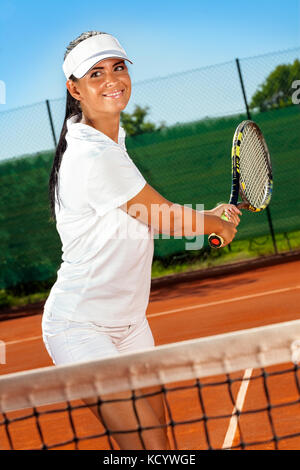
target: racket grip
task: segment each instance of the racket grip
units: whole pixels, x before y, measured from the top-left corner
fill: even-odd
[[[213,233],[209,235],[208,240],[210,247],[215,248],[217,249],[222,247],[224,244],[224,240],[221,236],[214,233]],[[224,212],[224,214],[220,217],[224,220],[228,221],[228,219]]]
[[[215,248],[221,248],[224,244],[224,239],[220,236],[214,233],[213,233],[209,235],[208,240],[210,247]]]

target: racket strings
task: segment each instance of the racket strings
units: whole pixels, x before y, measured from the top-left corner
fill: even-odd
[[[269,157],[263,142],[255,127],[250,126],[246,126],[240,148],[240,179],[241,187],[245,197],[250,204],[256,208],[261,208],[265,203],[269,195],[270,171]]]

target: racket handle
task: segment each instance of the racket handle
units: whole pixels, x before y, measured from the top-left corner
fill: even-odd
[[[213,233],[209,235],[208,240],[210,247],[215,248],[221,248],[224,244],[224,239],[220,236],[214,233]]]
[[[224,244],[224,239],[220,236],[214,233],[213,233],[209,235],[208,240],[210,247],[215,248],[221,248]],[[228,221],[228,219],[224,212],[224,214],[220,217],[224,220]]]

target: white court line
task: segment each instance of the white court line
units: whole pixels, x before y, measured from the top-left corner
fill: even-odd
[[[298,289],[300,289],[300,285],[295,285],[297,286],[286,288],[278,289],[270,291],[266,291],[261,293],[243,296],[233,298],[219,301],[211,302],[203,304],[199,304],[191,306],[187,306],[179,308],[147,315],[147,318],[150,318],[167,315],[174,313],[187,311],[190,310],[203,308],[240,301],[246,300],[254,298],[286,292]],[[40,336],[34,336],[36,337],[31,337],[19,340],[7,342],[4,341],[6,345],[18,344],[27,341],[33,341],[42,337]]]
[[[232,416],[230,420],[227,432],[224,441],[222,448],[225,449],[231,448],[233,443],[237,428],[239,418],[236,414],[237,411],[241,412],[243,408],[250,379],[252,374],[253,368],[248,368],[250,369],[246,369],[243,378],[236,400],[236,404],[232,412]]]
[[[4,341],[5,345],[5,346],[12,345],[20,343],[33,341],[36,340],[40,339],[43,337],[40,335],[38,336],[30,337],[19,340],[15,340],[7,342]]]
[[[236,406],[234,407],[227,431],[222,448],[231,448],[233,443],[237,428],[238,422],[238,418],[235,414],[237,410],[241,412],[243,408],[249,383],[252,373],[253,369],[246,369],[243,378],[237,397]],[[278,289],[250,295],[237,297],[225,300],[206,303],[207,304],[200,304],[188,307],[170,310],[168,311],[148,315],[148,317],[156,317],[187,310],[198,309],[208,307],[240,301],[247,300],[254,298],[286,292],[288,292],[296,289],[300,289],[300,285],[298,285],[293,287]]]
[[[234,302],[246,300],[254,298],[286,292],[291,291],[296,289],[300,289],[300,285],[295,286],[287,288],[278,289],[270,291],[267,291],[260,293],[237,297],[229,299],[212,302],[179,308],[147,315],[148,318],[161,316],[188,310],[204,308]]]

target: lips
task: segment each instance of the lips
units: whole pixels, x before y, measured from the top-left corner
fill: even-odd
[[[124,90],[120,90],[116,91],[104,94],[102,95],[106,98],[117,99],[121,97],[122,95],[123,97]]]

